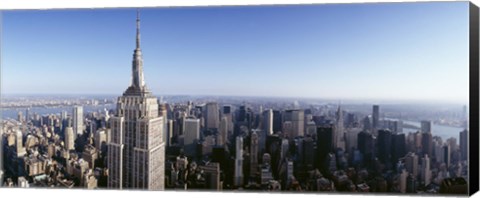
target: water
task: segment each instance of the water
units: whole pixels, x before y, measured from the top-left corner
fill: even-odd
[[[432,122],[432,135],[435,136],[439,136],[444,140],[449,139],[447,138],[453,137],[457,139],[458,142],[459,138],[459,132],[460,132],[464,130],[464,128],[448,126],[433,124]],[[421,126],[420,122],[412,121],[404,121],[402,122],[408,124],[413,125],[419,127]],[[418,129],[403,128],[403,132],[407,134],[407,133],[412,132],[416,132]]]
[[[33,116],[35,112],[36,113],[40,115],[44,115],[55,114],[60,115],[62,111],[66,111],[70,116],[73,112],[73,106],[61,106],[59,107],[31,107],[29,113],[30,111],[30,116]],[[28,108],[5,108],[1,110],[2,112],[2,118],[5,119],[17,119],[19,110],[20,111],[22,111],[24,117],[26,114],[26,109]],[[83,106],[83,110],[84,114],[95,112],[102,111],[102,113],[105,108],[108,110],[113,109],[116,107],[114,104],[108,104],[104,105],[87,105]]]

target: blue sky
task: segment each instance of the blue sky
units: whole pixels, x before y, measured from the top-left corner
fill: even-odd
[[[151,8],[141,8],[141,45],[144,57],[145,84],[157,95],[172,94],[205,95],[279,96],[342,99],[382,99],[429,100],[463,102],[468,102],[468,2],[435,2],[427,3],[337,4],[284,6]],[[121,94],[130,84],[131,63],[135,40],[135,9],[72,9],[68,10],[2,11],[2,91],[6,94]]]

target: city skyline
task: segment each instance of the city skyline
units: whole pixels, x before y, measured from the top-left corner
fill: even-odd
[[[325,30],[303,21],[285,26],[280,24],[281,34],[260,34],[255,40],[237,39],[229,43],[222,40],[252,33],[249,28],[234,35],[225,34],[211,45],[197,45],[185,53],[201,50],[197,54],[181,59],[191,63],[187,68],[161,68],[157,71],[147,70],[149,64],[144,62],[145,49],[140,13],[137,8],[135,30],[135,46],[130,60],[129,75],[120,74],[123,68],[119,66],[113,69],[98,67],[105,54],[121,55],[120,51],[108,50],[105,44],[111,41],[97,35],[116,28],[99,26],[93,29],[82,29],[79,22],[71,25],[81,29],[68,29],[80,37],[70,41],[79,43],[71,47],[57,40],[63,29],[51,29],[52,45],[41,50],[49,53],[53,47],[52,59],[68,63],[66,68],[40,61],[38,66],[29,70],[37,79],[11,76],[20,87],[34,82],[37,92],[60,91],[58,85],[66,86],[65,91],[102,91],[104,95],[116,90],[117,81],[129,80],[117,94],[117,99],[47,97],[39,100],[19,97],[8,99],[7,104],[16,114],[16,119],[2,120],[0,131],[1,141],[0,185],[7,187],[35,188],[39,187],[99,189],[162,190],[265,191],[373,193],[466,194],[469,188],[468,134],[470,129],[467,105],[451,108],[444,104],[440,109],[424,106],[418,108],[408,105],[392,105],[374,104],[367,110],[364,103],[360,105],[328,104],[315,101],[289,102],[273,99],[259,99],[259,95],[275,97],[279,94],[303,97],[320,92],[340,97],[343,92],[354,94],[348,97],[359,97],[374,93],[372,97],[398,97],[398,93],[408,97],[418,89],[422,91],[421,99],[436,96],[446,100],[446,96],[431,94],[441,90],[453,96],[451,100],[464,95],[459,87],[454,91],[448,88],[459,86],[460,82],[449,82],[450,77],[461,74],[461,69],[441,70],[461,58],[458,54],[442,58],[435,68],[415,68],[414,64],[433,64],[427,59],[415,59],[412,65],[386,71],[376,65],[389,60],[396,67],[395,58],[416,55],[424,48],[438,48],[430,56],[461,51],[454,46],[439,51],[438,46],[421,46],[429,42],[412,41],[413,46],[400,45],[399,50],[385,39],[372,51],[381,50],[384,56],[365,56],[373,51],[346,52],[358,57],[338,55],[347,48],[336,44],[343,42],[350,47],[363,45],[356,40],[343,41],[341,35],[327,47],[309,43],[322,35],[325,42],[331,37],[317,33]],[[256,54],[251,64],[262,58],[281,57],[291,61],[274,67],[269,64],[259,67],[235,67],[233,71],[226,71],[220,65],[205,66],[206,61],[244,63],[228,59],[230,54],[243,52],[229,44],[245,45],[245,41],[258,44],[245,49],[252,55],[268,48],[271,57]],[[239,97],[207,97],[190,100],[166,101],[152,93],[166,88],[161,95],[177,90],[197,94],[218,94],[214,90],[222,89],[221,95],[236,95],[253,94],[258,96],[248,102]],[[214,38],[217,31],[232,31],[228,29],[190,25],[191,30],[206,33],[203,38]],[[399,82],[392,76],[414,69],[423,81],[419,82],[411,75]],[[202,47],[217,49],[219,44],[232,50],[216,54],[216,59],[207,56],[213,51],[201,51]],[[319,64],[359,63],[357,65],[304,68],[308,61]],[[318,53],[312,50],[324,50],[334,56],[324,60],[303,58]],[[84,41],[84,31],[98,36],[92,41]],[[262,45],[264,35],[280,41]],[[291,48],[279,48],[274,46],[303,42]],[[197,37],[179,42],[191,46],[191,41],[198,41]],[[91,56],[85,56],[76,52],[90,49]],[[180,38],[186,29],[180,28],[174,32]],[[178,50],[170,56],[178,59],[183,50]],[[390,28],[383,35],[406,28]],[[374,45],[377,40],[370,38],[365,44]],[[62,45],[70,47],[73,51],[62,51]],[[31,53],[41,43],[32,43]],[[216,18],[228,21],[215,11]],[[295,14],[282,14],[292,21],[300,20],[287,17]],[[311,34],[314,38],[294,38]],[[142,26],[160,27],[148,22]],[[255,93],[263,89],[273,89],[269,92]],[[288,66],[298,60],[299,67]],[[90,22],[98,22],[94,13]],[[263,19],[270,14],[260,11]],[[411,54],[402,51],[415,48]],[[367,24],[362,24],[363,30],[370,28]],[[71,56],[87,58],[71,60]],[[181,90],[185,84],[191,89]],[[288,31],[301,34],[287,35]],[[238,10],[229,6],[229,12]],[[357,26],[361,24],[355,22],[348,25]],[[244,17],[257,17],[247,13]],[[123,37],[122,33],[111,36]],[[41,27],[45,24],[30,24]],[[397,51],[402,55],[393,56]]]
[[[468,104],[468,17],[464,10],[468,9],[468,3],[410,3],[400,4],[390,3],[335,5],[226,7],[154,8],[141,8],[143,22],[146,27],[142,31],[145,62],[145,78],[149,87],[158,95],[215,95],[293,97],[340,99],[368,99],[441,100]],[[135,22],[132,18],[135,14],[135,9],[94,9],[90,10],[3,11],[2,90],[4,94],[68,94],[77,93],[94,94],[98,93],[113,94],[120,92],[129,82],[128,49],[136,44],[129,39],[136,33],[131,29]],[[110,78],[113,73],[119,78]]]

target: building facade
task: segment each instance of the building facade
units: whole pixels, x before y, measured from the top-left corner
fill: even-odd
[[[143,69],[143,60],[140,45],[140,20],[137,12],[137,24],[136,47],[133,55],[131,84],[123,94],[118,98],[116,115],[110,118],[111,134],[111,140],[108,146],[108,158],[107,162],[109,170],[108,187],[119,189],[128,188],[152,190],[164,190],[164,162],[165,155],[164,124],[163,117],[159,116],[158,101],[148,89],[144,82]]]

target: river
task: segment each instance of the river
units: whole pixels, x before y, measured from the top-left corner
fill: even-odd
[[[66,111],[70,116],[73,112],[73,106],[60,106],[58,107],[31,107],[30,110],[30,116],[33,116],[35,112],[36,113],[40,115],[44,115],[55,114],[60,115],[62,111]],[[5,119],[17,119],[19,111],[23,111],[22,112],[25,117],[26,113],[26,109],[28,108],[3,108],[5,109],[1,109],[2,113],[2,118]],[[83,109],[84,115],[88,113],[102,111],[106,108],[108,110],[115,108],[117,106],[114,104],[108,104],[104,105],[87,105],[83,106]]]
[[[432,122],[432,135],[435,136],[439,136],[444,140],[449,139],[447,138],[453,137],[457,139],[457,144],[459,140],[459,132],[463,131],[465,129],[464,128],[448,126],[433,124]],[[421,126],[420,122],[412,121],[403,121],[403,123],[419,127]],[[403,133],[415,132],[419,130],[417,129],[403,128]]]

